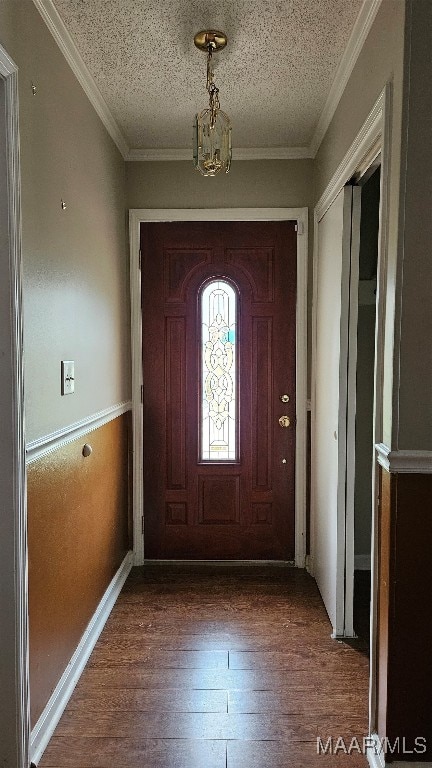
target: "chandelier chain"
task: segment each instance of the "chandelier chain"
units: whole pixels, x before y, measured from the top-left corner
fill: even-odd
[[[210,121],[211,127],[214,127],[216,121],[218,109],[220,111],[219,90],[214,82],[214,73],[212,67],[212,59],[213,47],[210,42],[208,46],[207,67],[207,88],[209,95],[210,117]]]

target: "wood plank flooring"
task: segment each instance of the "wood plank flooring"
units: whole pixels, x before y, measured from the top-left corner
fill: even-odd
[[[366,768],[366,758],[357,754],[317,754],[317,738],[343,737],[348,745],[353,737],[360,739],[367,734],[368,658],[363,645],[340,643],[330,638],[331,628],[315,583],[304,571],[282,567],[249,567],[201,566],[192,564],[176,566],[154,565],[133,569],[39,766],[43,768],[327,768]]]

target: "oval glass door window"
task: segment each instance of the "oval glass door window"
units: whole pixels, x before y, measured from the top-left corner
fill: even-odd
[[[237,413],[237,293],[231,284],[223,280],[214,280],[206,285],[201,296],[201,376],[200,461],[230,462],[238,460],[237,441],[238,424]]]

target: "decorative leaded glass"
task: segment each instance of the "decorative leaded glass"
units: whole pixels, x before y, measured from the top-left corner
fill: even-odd
[[[201,461],[237,461],[237,426],[236,379],[237,353],[236,336],[237,314],[237,294],[228,281],[216,280],[208,284],[203,291],[201,301],[202,351],[201,410]]]

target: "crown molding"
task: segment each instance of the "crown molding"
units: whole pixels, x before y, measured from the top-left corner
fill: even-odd
[[[404,450],[400,450],[392,451],[389,447],[382,443],[375,445],[377,460],[382,467],[388,472],[392,473],[421,474],[432,474],[432,451]]]
[[[125,160],[130,161],[160,161],[189,160],[191,153],[190,148],[172,149],[131,149],[90,73],[52,0],[32,0],[38,10],[94,108]],[[347,45],[339,64],[326,102],[317,124],[310,146],[304,147],[287,147],[239,148],[233,150],[234,160],[281,160],[314,158],[333,117],[342,95],[380,6],[382,0],[364,0]]]
[[[313,157],[310,147],[267,147],[261,148],[233,148],[233,158],[236,160],[278,160],[305,159]]]
[[[18,68],[14,61],[10,58],[5,49],[0,45],[0,75],[6,78],[17,73],[18,72]]]
[[[339,64],[325,104],[317,124],[310,147],[314,158],[330,124],[351,74],[380,7],[382,0],[364,0],[362,6]]]
[[[146,149],[130,149],[125,159],[127,161],[141,161],[145,162],[158,161],[182,161],[192,159],[192,149],[184,148],[168,148],[162,149],[148,148]]]
[[[125,138],[80,54],[60,15],[51,0],[32,0],[46,24],[65,58],[108,132],[124,158],[128,155],[129,148]]]
[[[233,148],[233,159],[237,161],[240,160],[283,160],[312,158],[313,156],[310,147],[255,147],[253,148]],[[146,149],[130,149],[125,159],[128,161],[140,161],[144,162],[155,161],[178,161],[191,160],[192,156],[192,152],[191,148],[173,148],[161,149],[150,148]]]

